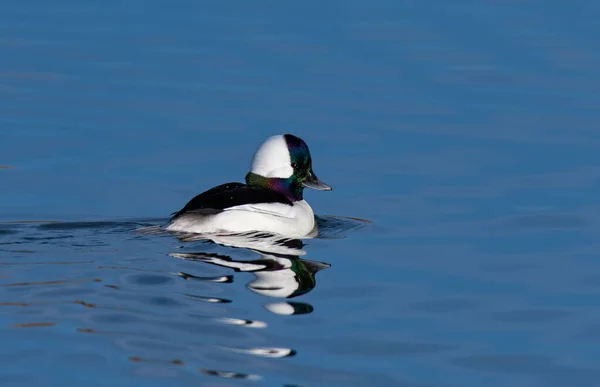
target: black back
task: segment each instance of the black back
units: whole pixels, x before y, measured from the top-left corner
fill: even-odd
[[[283,195],[273,190],[261,187],[251,186],[235,182],[220,185],[210,189],[196,196],[192,199],[179,211],[172,214],[174,219],[187,213],[192,213],[208,215],[213,215],[223,211],[227,208],[235,206],[247,204],[270,203],[281,203],[289,205],[293,204],[290,200]]]

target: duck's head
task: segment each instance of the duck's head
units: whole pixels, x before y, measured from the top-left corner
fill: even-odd
[[[293,201],[302,200],[304,187],[320,190],[331,190],[332,188],[318,179],[312,168],[312,162],[309,148],[303,140],[291,134],[271,136],[258,148],[253,158],[251,170],[246,176],[246,181],[248,185],[265,187],[280,192]]]

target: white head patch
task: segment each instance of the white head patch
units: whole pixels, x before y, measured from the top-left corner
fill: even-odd
[[[269,138],[264,142],[261,145],[255,153],[252,163],[251,172],[267,178],[289,178],[294,172],[291,164],[291,160],[286,140],[283,135],[277,135]]]

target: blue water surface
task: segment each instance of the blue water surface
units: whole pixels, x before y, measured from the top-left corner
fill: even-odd
[[[318,1],[291,2],[114,0],[100,1],[4,1],[0,15],[0,382],[2,386],[61,386],[79,383],[88,386],[262,386],[595,387],[600,385],[600,282],[598,202],[600,190],[600,7],[595,1]],[[319,218],[322,237],[293,243],[280,255],[201,241],[182,241],[155,228],[194,195],[220,183],[243,180],[255,148],[269,135],[288,132],[301,137],[310,145],[316,174],[335,190],[305,193]],[[277,292],[260,290],[263,281],[282,285]]]

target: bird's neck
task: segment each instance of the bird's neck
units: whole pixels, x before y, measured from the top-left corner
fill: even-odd
[[[266,188],[277,192],[285,196],[292,202],[303,200],[303,185],[298,181],[294,175],[288,178],[267,178],[251,172],[246,175],[246,184],[250,186]]]

